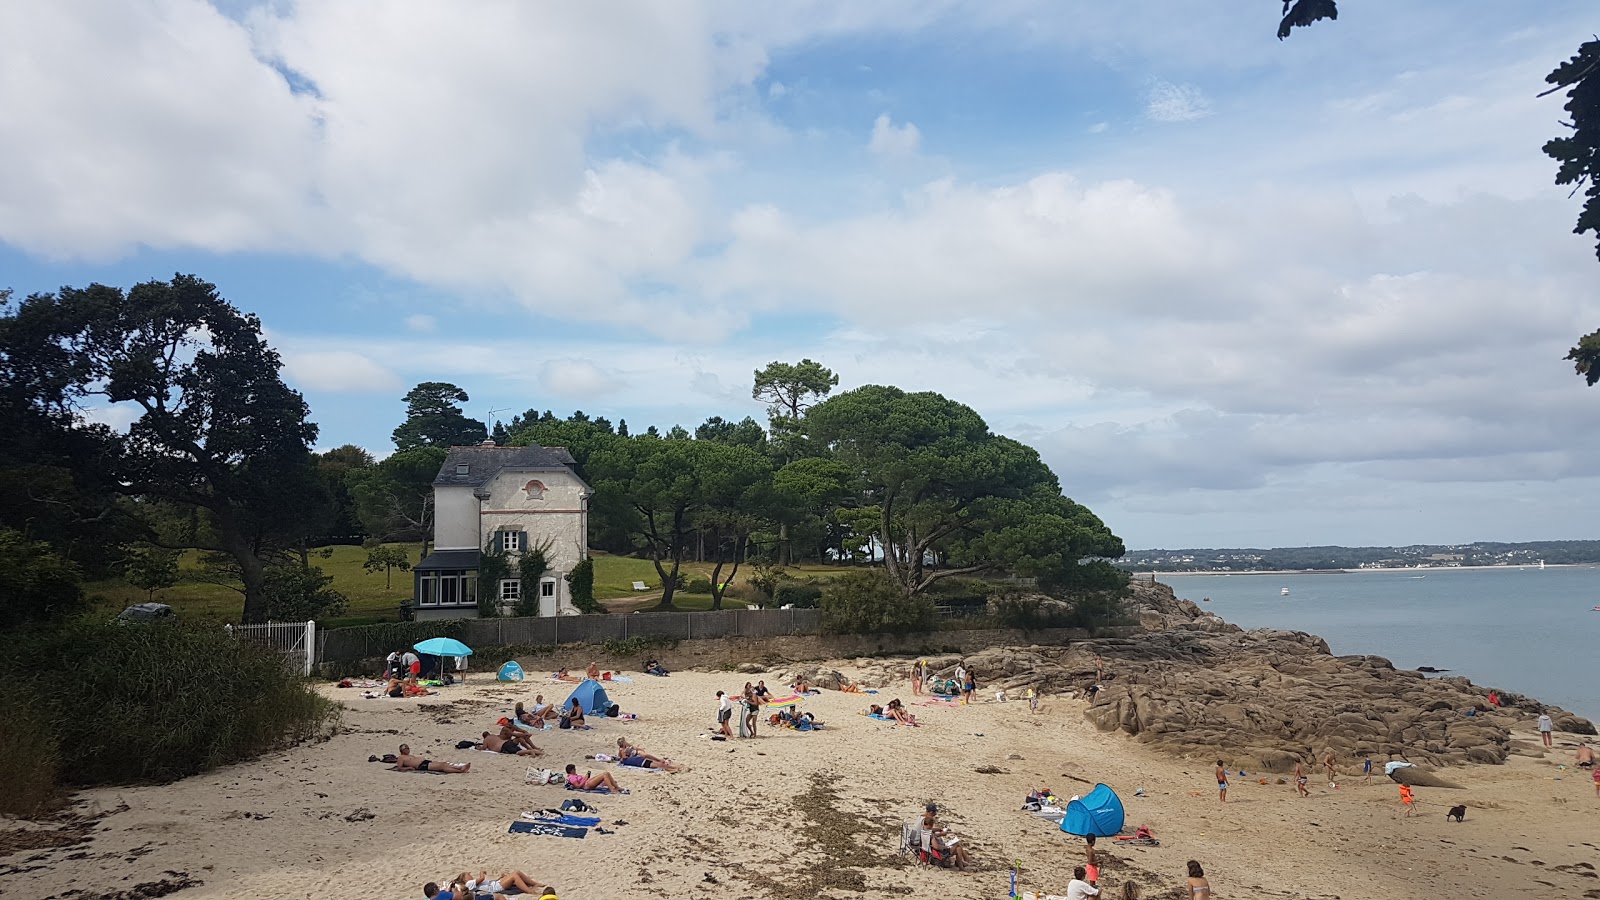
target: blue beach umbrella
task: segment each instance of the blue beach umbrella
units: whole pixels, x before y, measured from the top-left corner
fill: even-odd
[[[414,645],[413,649],[420,653],[437,657],[451,657],[462,658],[472,655],[473,651],[468,646],[457,640],[445,637],[438,637],[422,641]],[[443,666],[441,662],[440,671],[442,681]]]

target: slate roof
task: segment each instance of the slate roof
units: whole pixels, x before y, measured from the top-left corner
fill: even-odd
[[[519,447],[487,446],[462,446],[451,447],[433,485],[460,485],[476,487],[488,483],[503,469],[547,469],[568,470],[575,461],[565,448],[547,448],[534,445]],[[459,465],[468,465],[467,475],[456,475]]]
[[[413,571],[454,570],[474,570],[480,567],[481,550],[436,550],[420,561]]]

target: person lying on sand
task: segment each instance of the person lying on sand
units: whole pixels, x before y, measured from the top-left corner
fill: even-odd
[[[488,880],[486,872],[479,872],[475,878],[469,878],[467,873],[463,872],[453,881],[453,885],[463,886],[475,894],[501,894],[515,892],[537,895],[546,891],[546,887],[536,882],[524,873],[517,871],[501,873],[498,878]]]
[[[1580,743],[1575,753],[1577,767],[1584,768],[1593,768],[1594,764],[1594,755],[1593,750],[1584,743]]]
[[[662,758],[646,753],[623,738],[618,738],[619,758],[619,765],[634,767],[656,769],[672,772],[678,771],[678,767],[668,759]]]
[[[462,883],[454,883],[445,888],[441,888],[436,882],[428,882],[423,887],[425,897],[429,900],[509,900],[506,894],[484,894],[480,895],[470,890]]]
[[[382,689],[383,693],[393,698],[425,696],[435,693],[420,686],[412,679],[391,678]]]
[[[883,707],[876,704],[869,705],[867,714],[870,716],[884,716],[885,714]]]
[[[900,700],[897,698],[890,701],[886,709],[886,713],[897,722],[904,725],[915,726],[920,726],[914,716],[905,710]]]
[[[576,772],[576,766],[568,763],[565,768],[565,778],[568,785],[581,790],[592,790],[598,788],[603,788],[616,793],[624,792],[609,772],[602,772],[597,775],[590,772],[580,775]]]
[[[556,680],[568,682],[581,682],[583,679],[570,675],[568,669],[564,667],[558,670],[553,676]]]
[[[492,735],[486,731],[482,733],[483,740],[474,746],[475,749],[521,756],[535,756],[542,755],[542,751],[525,747],[512,740],[503,737]]]
[[[412,755],[408,745],[402,744],[399,748],[399,752],[396,762],[396,767],[403,771],[415,770],[448,774],[468,773],[470,769],[470,763],[460,764],[441,762],[425,759]]]

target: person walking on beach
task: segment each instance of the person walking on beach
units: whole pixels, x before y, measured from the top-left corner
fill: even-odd
[[[1330,748],[1325,753],[1323,760],[1323,765],[1326,771],[1327,781],[1330,786],[1336,786],[1336,759],[1334,751]]]
[[[967,676],[967,672],[964,665],[964,661],[958,663],[954,674],[955,688],[957,694],[964,694],[964,687]]]
[[[1409,785],[1401,784],[1399,787],[1399,792],[1404,811],[1403,816],[1408,818],[1414,815],[1415,798],[1412,789]]]
[[[963,697],[963,703],[968,704],[975,702],[975,695],[976,687],[975,676],[973,672],[969,671],[965,674],[965,679],[962,685]]]
[[[1303,760],[1297,761],[1294,773],[1297,793],[1303,797],[1309,797],[1308,782],[1308,778],[1305,766]]]
[[[923,664],[922,660],[918,660],[911,670],[911,682],[912,692],[914,696],[920,696],[922,692],[922,670]]]
[[[1370,785],[1373,772],[1372,758],[1368,756],[1363,759],[1363,773],[1366,784]]]
[[[1216,763],[1215,775],[1217,780],[1219,795],[1219,801],[1225,803],[1227,799],[1227,793],[1229,784],[1227,776],[1227,772],[1221,759],[1218,759]]]
[[[1538,717],[1537,726],[1544,747],[1549,748],[1553,747],[1553,721],[1551,717],[1548,713],[1543,713]]]

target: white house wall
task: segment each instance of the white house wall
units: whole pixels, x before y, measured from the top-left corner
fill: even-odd
[[[571,610],[570,587],[564,578],[587,553],[587,507],[588,487],[568,470],[502,469],[488,485],[489,497],[483,503],[481,537],[486,542],[495,531],[524,531],[528,534],[529,549],[549,543],[546,559],[550,569],[546,576],[555,579],[558,611]],[[530,495],[526,486],[536,480],[544,489]],[[523,584],[524,593],[539,590],[536,584]]]

